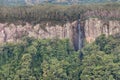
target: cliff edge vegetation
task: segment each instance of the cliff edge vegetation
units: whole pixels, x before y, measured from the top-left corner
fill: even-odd
[[[18,22],[28,22],[32,24],[35,24],[43,22],[53,22],[53,24],[55,23],[59,24],[60,23],[65,23],[69,21],[73,21],[77,20],[81,17],[82,20],[86,19],[90,17],[96,17],[101,19],[110,20],[110,19],[113,20],[120,20],[120,13],[119,15],[120,9],[120,4],[118,3],[104,3],[100,4],[94,4],[78,5],[52,5],[46,4],[45,6],[45,4],[30,6],[16,6],[12,7],[8,6],[1,6],[0,9],[0,22],[16,23],[16,22],[20,23]]]

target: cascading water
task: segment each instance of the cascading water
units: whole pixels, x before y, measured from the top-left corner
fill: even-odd
[[[72,30],[73,34],[71,35],[73,35],[72,38],[74,49],[77,51],[81,49],[82,47],[83,49],[85,36],[84,29],[84,23],[85,22],[81,21],[80,16],[79,14],[78,18],[77,25],[72,28]]]
[[[78,21],[78,50],[82,48],[83,46],[83,33],[80,23],[80,18]]]

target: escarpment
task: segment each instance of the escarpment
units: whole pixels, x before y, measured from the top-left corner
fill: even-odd
[[[44,39],[47,38],[53,38],[57,37],[61,39],[64,38],[70,38],[71,35],[72,37],[72,33],[71,29],[72,31],[71,27],[75,24],[75,22],[73,23],[68,23],[63,26],[55,25],[57,26],[48,26],[46,23],[45,28],[46,29],[42,29],[39,25],[41,24],[38,24],[34,26],[30,25],[32,24],[27,23],[23,26],[24,25],[16,25],[12,24],[8,25],[5,23],[0,23],[0,42],[14,42],[14,41],[16,42],[20,40],[21,38],[26,36],[31,37]]]
[[[87,20],[86,19],[84,27],[85,31],[85,35],[86,41],[90,43],[91,42],[93,42],[96,38],[102,34],[105,34],[107,36],[112,35],[116,35],[114,34],[120,33],[120,21],[114,20],[104,21],[106,20],[101,20],[97,18],[91,18]]]
[[[40,24],[35,24],[37,25],[33,26],[30,24],[26,22],[26,24],[24,25],[16,25],[12,23],[8,25],[7,23],[0,23],[0,43],[7,42],[19,42],[22,38],[26,36],[31,37],[43,39],[51,38],[49,39],[56,38],[62,39],[66,38],[69,39],[72,43],[74,47],[76,50],[80,49],[83,45],[84,40],[85,40],[89,43],[93,42],[96,38],[102,34],[105,34],[107,36],[116,34],[120,32],[120,21],[114,20],[104,21],[106,20],[101,20],[97,18],[90,18],[84,21],[81,21],[77,20],[73,22],[70,23],[70,22],[67,23],[62,26],[61,25],[49,26],[47,23],[44,27],[44,29],[40,27]]]

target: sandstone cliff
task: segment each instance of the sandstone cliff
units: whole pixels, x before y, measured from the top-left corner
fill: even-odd
[[[38,24],[34,26],[30,25],[32,24],[26,23],[24,26],[22,25],[9,24],[9,25],[6,23],[0,23],[0,42],[17,42],[23,38],[21,37],[27,36],[31,37],[44,39],[47,38],[56,38],[56,37],[61,39],[64,38],[70,38],[68,39],[72,40],[73,32],[73,28],[77,26],[76,22],[77,23],[76,21],[72,23],[66,23],[65,25],[61,26],[60,25],[50,26],[48,24],[44,25],[44,29],[39,25],[41,24]]]
[[[84,29],[85,31],[84,30],[85,34],[85,37],[87,41],[88,43],[89,41],[89,43],[94,41],[96,38],[102,34],[105,34],[106,36],[110,35],[114,35],[115,34],[120,33],[120,21],[114,20],[107,21],[103,20],[99,20],[98,18],[91,18],[85,21]]]
[[[113,20],[109,21],[101,20],[97,18],[89,18],[89,19],[84,21],[78,22],[80,21],[75,21],[71,23],[69,22],[63,25],[64,26],[57,25],[53,26],[49,26],[47,23],[44,27],[44,29],[40,27],[40,24],[38,24],[34,26],[30,25],[32,24],[26,23],[24,26],[22,25],[9,24],[9,25],[6,23],[0,23],[0,40],[1,44],[3,42],[17,42],[21,40],[23,38],[21,37],[27,36],[31,37],[44,39],[47,38],[57,38],[55,37],[62,39],[62,38],[66,38],[70,39],[70,40],[73,44],[76,50],[79,49],[79,45],[83,46],[83,44],[82,44],[84,39],[86,39],[86,41],[90,43],[91,42],[93,42],[96,38],[102,34],[105,34],[106,36],[111,35],[113,35],[120,32],[120,21],[114,21],[116,20],[112,21]]]

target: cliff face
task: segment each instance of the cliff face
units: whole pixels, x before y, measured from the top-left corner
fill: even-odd
[[[72,40],[73,32],[75,30],[71,29],[75,27],[77,22],[76,21],[72,23],[68,23],[62,26],[58,25],[54,26],[49,26],[47,23],[46,26],[45,25],[43,29],[42,27],[41,29],[40,24],[38,24],[35,26],[33,26],[28,23],[25,23],[27,24],[23,26],[21,25],[15,25],[13,24],[7,25],[7,23],[0,23],[0,42],[17,42],[23,38],[21,37],[27,36],[31,37],[44,39],[47,38],[55,38],[57,37],[61,39],[64,38],[70,38],[68,39]]]
[[[87,20],[86,19],[84,28],[85,30],[85,36],[88,43],[89,41],[89,43],[94,41],[96,38],[102,34],[105,34],[106,36],[110,35],[114,35],[115,34],[120,33],[120,21],[114,21],[116,20],[112,21],[113,20],[108,21],[100,20],[96,18],[91,18]]]
[[[27,24],[23,26],[21,25],[15,25],[13,24],[7,25],[7,23],[0,23],[0,40],[1,44],[3,42],[17,42],[21,40],[23,38],[21,37],[27,36],[31,37],[44,39],[47,38],[57,38],[55,37],[62,39],[62,38],[66,38],[70,39],[70,40],[73,44],[73,45],[77,51],[79,49],[83,46],[83,41],[85,38],[88,43],[93,42],[96,38],[102,34],[105,34],[106,36],[111,35],[113,35],[120,32],[120,21],[106,21],[100,20],[96,18],[89,18],[89,19],[83,22],[75,21],[71,23],[67,23],[62,26],[58,25],[54,26],[49,26],[47,23],[45,27],[44,25],[44,29],[39,26],[40,24],[35,25],[37,26],[33,26],[28,23],[25,23]]]

